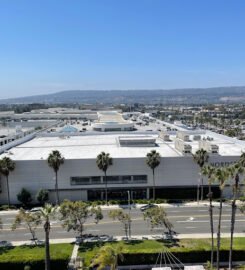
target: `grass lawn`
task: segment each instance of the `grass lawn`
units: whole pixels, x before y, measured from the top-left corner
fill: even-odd
[[[110,243],[87,243],[81,244],[79,251],[79,256],[85,259],[85,264],[87,267],[90,263],[92,258],[97,254],[100,247],[104,245],[111,245],[113,246],[118,245],[122,245],[124,254],[131,253],[158,253],[162,251],[167,248],[172,252],[178,252],[201,251],[209,251],[211,247],[211,239],[180,239],[182,240],[177,240],[173,242],[164,241],[156,240],[133,241],[129,243],[123,241]],[[234,238],[234,250],[245,250],[245,238]],[[229,238],[221,239],[221,250],[229,250]],[[216,240],[215,243],[216,246]]]
[[[24,262],[37,261],[44,260],[45,256],[45,250],[44,246],[20,246],[16,247],[1,247],[0,250],[0,262]],[[73,249],[73,245],[71,244],[51,244],[50,247],[51,260],[66,259],[68,259],[71,255]]]

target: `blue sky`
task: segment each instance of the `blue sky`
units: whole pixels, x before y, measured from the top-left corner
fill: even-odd
[[[0,98],[50,93],[62,90],[81,89],[159,89],[240,85],[245,85],[245,0],[239,0],[91,0],[0,0]]]

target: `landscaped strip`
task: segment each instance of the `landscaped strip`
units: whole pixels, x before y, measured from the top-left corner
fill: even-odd
[[[30,246],[24,245],[26,246],[10,247],[0,247],[0,270],[23,270],[26,265],[31,266],[31,270],[43,270],[44,268],[45,250],[44,246]],[[51,264],[51,268],[54,269],[64,270],[67,269],[67,264],[72,253],[73,245],[71,244],[50,244]]]
[[[122,241],[110,243],[83,243],[80,247],[78,256],[84,259],[85,266],[89,266],[92,260],[98,253],[100,247],[104,245],[113,245],[111,246],[120,245],[123,247],[122,253],[124,254],[124,260],[118,264],[122,265],[126,265],[155,264],[158,254],[163,251],[167,249],[173,253],[183,262],[206,262],[210,259],[210,255],[211,239],[182,239],[180,240],[176,240],[172,242],[168,241],[152,240],[136,241],[126,242]],[[245,260],[245,238],[234,238],[234,260]],[[229,238],[224,238],[221,242],[221,258],[225,259],[228,255],[229,249]]]

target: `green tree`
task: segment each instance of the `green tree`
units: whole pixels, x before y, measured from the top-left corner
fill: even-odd
[[[156,167],[158,167],[159,166],[161,161],[161,157],[159,153],[157,151],[153,150],[151,152],[147,153],[146,158],[146,164],[151,168],[153,176],[153,200],[155,200],[155,171]]]
[[[110,165],[111,166],[113,163],[112,158],[111,158],[109,153],[102,152],[97,156],[96,163],[98,167],[98,168],[104,172],[105,190],[105,195],[106,205],[108,205],[108,196],[107,179],[107,171]]]
[[[220,193],[219,204],[219,212],[218,219],[217,238],[217,264],[216,266],[218,270],[220,269],[220,250],[221,232],[221,223],[222,215],[223,197],[223,190],[225,186],[225,184],[229,177],[229,173],[227,169],[228,168],[222,167],[221,168],[217,168],[215,171],[215,179],[219,184]]]
[[[130,238],[131,234],[130,230],[131,226],[131,222],[132,222],[130,214],[123,211],[124,210],[119,209],[109,210],[109,217],[113,219],[113,220],[117,220],[116,219],[122,223],[126,238]]]
[[[118,259],[123,260],[122,247],[123,246],[118,245],[114,246],[108,245],[104,245],[106,246],[101,247],[96,256],[93,260],[90,266],[91,267],[97,267],[97,270],[102,270],[106,268],[108,265],[110,268],[110,270],[116,270],[117,268],[118,263]]]
[[[25,206],[31,203],[32,199],[31,193],[26,189],[24,188],[22,188],[20,192],[17,195],[18,202],[19,200],[23,205],[24,206]]]
[[[167,229],[170,236],[172,236],[172,233],[173,225],[169,220],[165,211],[163,207],[153,207],[155,208],[151,208],[145,211],[143,215],[144,215],[144,219],[150,222],[151,228],[151,230],[156,227],[160,227],[165,228]],[[164,234],[164,231],[163,232]]]
[[[64,158],[59,151],[55,150],[49,154],[47,161],[49,166],[54,169],[55,175],[55,181],[56,199],[56,205],[60,203],[59,197],[58,186],[58,172],[60,167],[64,162]]]
[[[36,197],[37,201],[41,204],[42,204],[46,203],[49,199],[49,194],[48,190],[42,189],[40,189],[37,194]]]
[[[39,219],[43,221],[44,225],[45,237],[45,270],[50,270],[50,249],[49,238],[51,226],[50,225],[50,219],[54,217],[56,214],[56,212],[57,208],[52,206],[51,204],[45,204],[44,207],[42,207],[38,213],[39,217]]]
[[[74,231],[78,233],[82,240],[82,237],[84,229],[84,224],[87,220],[89,218],[93,216],[96,224],[102,219],[103,219],[103,215],[100,207],[91,207],[86,203],[81,201],[77,201],[73,202],[68,200],[65,200],[60,206],[59,213],[60,211],[60,219],[62,222],[62,226],[67,229],[67,231],[73,230]]]
[[[210,165],[205,165],[202,169],[202,175],[206,176],[208,179],[209,191],[208,195],[209,203],[209,209],[210,221],[211,239],[211,258],[210,262],[211,266],[211,270],[213,268],[214,252],[214,233],[213,214],[213,204],[212,202],[213,198],[213,194],[211,186],[214,181],[215,167],[214,167]]]
[[[23,225],[28,229],[32,236],[32,240],[37,244],[36,234],[37,226],[41,224],[41,220],[38,215],[37,213],[31,213],[26,211],[22,208],[21,207],[17,215],[16,216],[11,228],[14,230]]]
[[[209,156],[207,151],[203,149],[198,149],[194,155],[193,154],[193,159],[199,167],[200,171],[200,175],[201,191],[201,200],[203,200],[203,184],[202,169],[206,162],[207,164],[209,157]],[[198,182],[197,191],[197,200],[199,203],[199,184]]]
[[[9,176],[10,172],[14,171],[15,167],[15,164],[13,160],[8,157],[3,157],[0,161],[0,173],[6,177],[7,189],[8,205],[9,206],[10,206],[9,183]]]

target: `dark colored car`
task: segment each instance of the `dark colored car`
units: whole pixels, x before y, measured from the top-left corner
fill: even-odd
[[[141,211],[143,211],[147,210],[151,208],[157,207],[157,205],[151,203],[146,205],[145,205],[141,207],[140,208]]]

